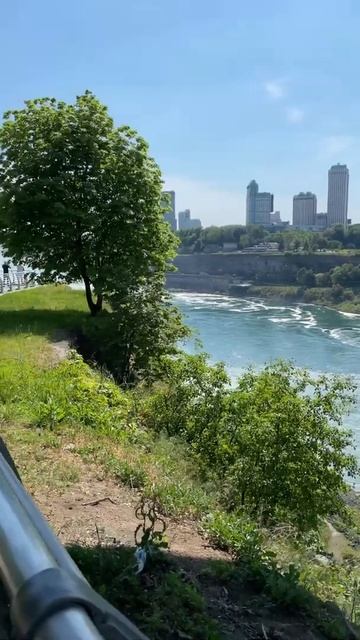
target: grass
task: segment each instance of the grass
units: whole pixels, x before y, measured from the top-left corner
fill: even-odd
[[[59,333],[63,334],[78,329],[87,316],[86,305],[82,291],[73,290],[65,286],[45,286],[0,296],[0,355],[1,363],[7,362],[29,363],[44,366],[53,361],[51,346],[48,341],[55,339]]]
[[[218,571],[229,579],[256,585],[257,592],[269,595],[273,601],[294,609],[302,608],[321,626],[333,626],[334,632],[326,631],[331,639],[348,638],[339,611],[326,612],[320,604],[332,599],[354,622],[360,622],[357,582],[360,578],[356,564],[360,558],[355,554],[341,564],[331,563],[325,567],[316,563],[315,557],[320,551],[323,555],[325,540],[317,539],[300,544],[293,535],[259,530],[254,523],[236,515],[230,516],[221,510],[215,486],[204,484],[188,448],[182,442],[144,430],[138,417],[139,395],[120,390],[108,376],[91,368],[76,354],[61,362],[55,363],[51,343],[59,334],[76,332],[87,318],[83,292],[55,286],[37,288],[0,297],[0,432],[6,440],[27,486],[32,490],[46,488],[60,492],[79,481],[82,467],[73,461],[79,458],[84,465],[95,465],[99,472],[156,500],[165,516],[193,518],[214,544],[229,551],[237,562]],[[215,638],[222,637],[208,614],[197,584],[188,583],[176,566],[159,557],[144,576],[134,576],[133,550],[99,548],[77,548],[72,551],[81,568],[98,590],[137,622],[153,639],[178,637]],[[354,509],[356,532],[360,527],[360,514]],[[71,456],[66,450],[71,444]]]
[[[149,563],[146,572],[139,575],[134,574],[134,554],[132,549],[98,546],[94,548],[87,548],[74,546],[70,548],[70,553],[86,577],[91,579],[93,587],[101,594],[107,598],[121,611],[132,619],[152,640],[162,640],[166,638],[193,638],[199,640],[219,640],[221,636],[216,623],[208,617],[205,601],[196,586],[181,573],[175,563],[161,555]],[[94,577],[94,563],[99,569]]]

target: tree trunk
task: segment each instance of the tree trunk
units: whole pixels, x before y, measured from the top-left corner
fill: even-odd
[[[96,313],[100,312],[102,310],[103,300],[103,295],[98,293],[96,303],[95,302],[96,309]]]
[[[90,281],[87,275],[83,275],[83,279],[85,287],[86,298],[87,302],[91,315],[91,316],[95,317],[98,312],[102,310],[102,306],[103,298],[102,294],[98,294],[95,303],[93,300]]]

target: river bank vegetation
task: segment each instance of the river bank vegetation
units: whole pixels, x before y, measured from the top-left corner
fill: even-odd
[[[247,294],[272,300],[282,300],[290,302],[300,302],[331,306],[345,312],[360,313],[360,266],[349,263],[345,263],[326,272],[317,273],[311,268],[302,267],[298,269],[292,280],[297,280],[293,284],[288,282],[281,284],[266,283],[266,276],[259,277],[259,282],[256,282],[247,289]]]
[[[345,229],[343,225],[337,225],[322,231],[310,231],[295,229],[291,227],[280,229],[275,225],[271,227],[264,227],[260,225],[237,225],[215,226],[185,230],[180,230],[177,234],[180,240],[180,253],[196,253],[222,251],[225,245],[232,245],[232,250],[245,250],[261,243],[278,243],[278,252],[288,252],[295,253],[299,252],[308,253],[319,251],[342,252],[357,252],[360,248],[360,224],[354,224]]]

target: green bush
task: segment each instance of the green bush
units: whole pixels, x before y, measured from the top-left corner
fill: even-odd
[[[159,382],[152,388],[151,392],[142,404],[141,411],[142,418],[147,426],[159,432],[163,431],[172,436],[182,436],[189,442],[196,444],[196,432],[208,430],[208,425],[220,419],[223,402],[227,387],[230,381],[222,364],[210,366],[205,355],[187,355],[183,353],[174,358],[163,358]]]
[[[316,283],[315,276],[315,275],[312,269],[307,269],[303,267],[298,270],[296,278],[298,283],[303,286],[308,287],[314,287]]]
[[[228,514],[218,511],[207,515],[202,524],[202,528],[211,542],[221,549],[232,553],[235,558],[240,561],[261,561],[265,559],[265,553],[263,547],[263,538],[261,532],[255,523],[246,516],[233,513]]]
[[[319,287],[331,287],[332,284],[331,275],[328,271],[324,273],[320,273],[316,274],[315,278],[316,280],[316,286]]]
[[[164,381],[145,402],[141,410],[146,424],[157,430],[179,435],[187,441],[203,475],[216,481],[223,500],[229,509],[236,511],[240,508],[263,524],[285,520],[303,531],[318,527],[319,518],[344,509],[341,493],[346,491],[345,474],[353,476],[358,466],[348,449],[352,441],[351,434],[340,426],[342,417],[353,401],[353,386],[350,381],[336,377],[322,376],[314,378],[306,371],[282,362],[270,365],[258,373],[250,370],[241,377],[236,388],[231,390],[222,368],[208,366],[205,356],[183,356],[178,360],[167,361]]]

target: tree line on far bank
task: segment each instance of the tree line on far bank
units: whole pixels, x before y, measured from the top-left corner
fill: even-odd
[[[276,242],[279,246],[279,251],[288,251],[295,252],[299,251],[310,252],[322,250],[334,251],[344,249],[360,249],[360,224],[350,225],[346,230],[342,225],[337,225],[321,232],[306,231],[294,229],[287,229],[280,231],[275,229],[268,229],[258,225],[251,225],[247,226],[241,225],[213,226],[207,228],[182,230],[177,233],[180,240],[180,251],[187,253],[199,253],[208,249],[221,251],[225,243],[234,244],[239,251],[265,242]]]

